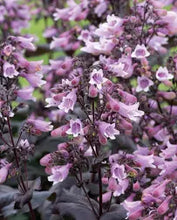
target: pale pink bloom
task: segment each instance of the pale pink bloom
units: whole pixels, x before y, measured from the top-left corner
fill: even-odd
[[[93,85],[90,85],[89,90],[89,97],[93,98],[97,97],[98,93],[98,89]]]
[[[70,10],[71,9],[65,8],[61,9],[56,9],[56,12],[52,15],[54,16],[54,20],[56,21],[62,18],[62,20],[66,20],[66,22],[69,18],[68,19],[68,14]]]
[[[57,75],[63,75],[68,71],[71,69],[73,60],[69,57],[67,57],[63,60],[49,60],[50,66],[52,70],[55,70]]]
[[[113,98],[108,94],[107,96],[108,102],[107,107],[108,107],[114,112],[118,112],[120,108],[119,105],[119,101]]]
[[[28,119],[27,122],[32,125],[34,126],[34,128],[40,131],[45,132],[51,131],[53,129],[53,125],[51,125],[51,122],[47,122],[43,120],[39,119]]]
[[[69,172],[70,169],[72,165],[68,163],[68,164],[61,166],[55,166],[51,168],[52,175],[48,177],[48,180],[54,184],[61,182],[68,176]]]
[[[0,183],[4,183],[6,180],[8,175],[9,169],[11,165],[11,164],[4,160],[5,161],[1,160],[1,161],[3,165],[1,169],[0,167]]]
[[[143,77],[138,77],[137,82],[138,80],[138,85],[136,89],[137,92],[143,91],[148,92],[149,91],[149,87],[153,85],[154,84],[153,81],[148,78],[149,77],[141,76]]]
[[[21,139],[19,143],[19,147],[20,145],[23,149],[27,149],[31,146],[30,145],[27,139]]]
[[[132,51],[131,57],[135,58],[140,59],[150,56],[150,54],[146,48],[144,44],[140,45],[138,44],[133,52]]]
[[[127,104],[133,104],[137,102],[137,98],[133,95],[127,92],[120,89],[118,89],[118,92],[119,94],[123,99],[126,105]]]
[[[168,34],[172,36],[173,35],[177,34],[177,28],[176,30],[177,22],[177,13],[174,11],[170,11],[172,10],[168,11],[167,10],[166,16],[163,16],[161,17],[163,22],[167,23]]]
[[[70,36],[69,34],[68,36],[58,37],[60,38],[53,37],[53,40],[50,45],[50,49],[52,49],[57,48],[55,49],[60,48],[64,48],[69,44]]]
[[[51,94],[52,97],[46,98],[46,100],[45,100],[47,103],[48,104],[44,107],[53,107],[58,106],[60,102],[59,101],[54,99],[54,94]]]
[[[156,73],[156,78],[160,81],[165,81],[173,78],[173,75],[171,74],[169,74],[168,69],[165,67],[159,67]]]
[[[33,74],[42,70],[42,66],[43,60],[39,60],[41,61],[31,61],[29,62],[27,61],[25,66],[24,66],[27,70],[28,75],[29,74]]]
[[[35,50],[36,49],[33,43],[31,42],[35,39],[33,37],[29,38],[24,38],[26,37],[17,36],[19,37],[12,37],[16,39],[14,40],[23,48],[29,50]]]
[[[46,83],[46,81],[41,78],[43,78],[43,74],[39,72],[38,73],[30,74],[23,74],[23,77],[27,79],[27,81],[32,85],[30,86],[36,87],[40,87]]]
[[[47,154],[43,157],[40,159],[40,165],[43,166],[47,166],[51,164],[52,158],[50,153],[48,154]]]
[[[156,140],[161,141],[161,142],[165,140],[165,137],[167,137],[169,133],[167,129],[168,128],[163,128],[158,131],[158,132],[153,135],[153,136]]]
[[[128,219],[131,215],[136,214],[138,215],[134,217],[136,218],[132,218],[132,220],[135,220],[139,218],[140,217],[139,213],[139,211],[141,215],[141,213],[141,212],[143,209],[143,207],[141,201],[132,201],[124,200],[124,202],[122,204],[124,208],[128,211],[127,216]],[[138,213],[136,213],[137,211]]]
[[[0,22],[3,22],[5,18],[5,16],[7,13],[7,12],[6,8],[2,5],[0,7]]]
[[[168,141],[166,145],[167,145],[167,148],[163,150],[161,150],[160,156],[166,159],[170,159],[171,158],[175,155],[177,154],[177,145],[176,144],[172,144]]]
[[[170,209],[170,201],[172,197],[173,196],[168,196],[160,205],[157,209],[158,214],[163,215]]]
[[[58,106],[58,108],[62,110],[67,113],[70,111],[68,110],[72,110],[73,112],[74,106],[75,104],[77,99],[76,92],[75,90],[72,90],[67,96],[63,97],[62,101]]]
[[[60,110],[56,109],[58,110],[51,110],[49,113],[49,119],[52,121],[57,122],[61,122],[61,121],[66,114],[64,111]]]
[[[103,203],[105,203],[109,201],[110,201],[112,194],[112,193],[110,190],[109,192],[103,193],[102,198]],[[98,197],[98,199],[99,199],[99,198]]]
[[[1,168],[0,171],[0,183],[4,183],[5,182],[8,175],[8,168],[5,166]]]
[[[100,40],[98,42],[86,41],[86,46],[82,48],[81,47],[81,51],[82,51],[93,54],[94,55],[99,55],[101,54],[110,55],[111,51],[112,51],[116,44],[116,42],[115,42],[111,39],[100,38]]]
[[[36,101],[36,99],[37,98],[33,97],[33,93],[34,89],[33,87],[27,87],[20,89],[17,91],[17,95],[21,98],[25,100],[31,100]]]
[[[139,104],[139,102],[136,103],[131,105],[127,105],[121,102],[119,102],[119,108],[120,106],[119,113],[119,114],[127,118],[128,118],[133,121],[137,121],[138,119],[144,115],[144,112],[140,110],[138,110]]]
[[[125,71],[125,64],[123,63],[118,62],[116,63],[110,64],[109,66],[109,70],[113,72],[115,74],[117,74],[115,75],[119,77],[123,77],[123,78],[128,75],[128,72]]]
[[[65,132],[68,134],[74,135],[72,136],[74,137],[78,137],[80,135],[84,135],[84,131],[83,130],[81,121],[78,119],[74,120],[70,120],[70,128]]]
[[[177,168],[177,160],[175,156],[174,160],[170,161],[165,161],[164,164],[159,165],[158,168],[161,169],[160,175],[167,176],[172,174]]]
[[[96,16],[101,17],[102,15],[106,10],[108,6],[107,2],[104,1],[106,0],[97,0],[98,4],[94,9],[94,12],[98,15]]]
[[[121,133],[116,129],[115,128],[115,123],[111,124],[105,122],[101,122],[100,120],[99,125],[99,131],[100,135],[106,137],[106,138],[110,138],[110,139],[114,140],[116,135],[118,135]]]
[[[140,166],[143,171],[145,168],[156,168],[156,166],[154,164],[154,160],[153,155],[143,155],[137,154],[135,158],[135,161],[139,164],[137,165],[141,165]]]
[[[124,194],[129,185],[129,180],[128,179],[124,179],[120,181],[119,180],[117,186],[114,192],[113,193],[113,194],[116,198],[116,196],[121,196],[119,195]]]
[[[112,165],[111,169],[112,177],[119,180],[119,181],[126,178],[127,176],[127,174],[125,172],[125,166],[124,165],[120,165],[115,163],[115,164]]]
[[[166,185],[171,181],[167,179],[164,180],[164,181],[159,184],[155,185],[154,190],[152,189],[150,189],[150,194],[151,192],[153,196],[157,198],[161,197],[165,197],[165,195]],[[153,188],[153,185],[150,187]]]
[[[6,56],[10,56],[14,49],[14,47],[10,44],[6,45],[3,49],[3,52]]]
[[[98,29],[96,29],[95,34],[100,37],[103,37],[108,38],[117,36],[118,37],[122,34],[123,30],[122,26],[123,22],[123,19],[120,18],[114,15],[108,15],[107,18],[107,22],[102,24],[100,24]]]
[[[153,36],[149,42],[149,44],[148,44],[150,48],[152,48],[157,51],[161,53],[165,53],[167,50],[166,48],[161,45],[166,45],[168,42],[168,38],[163,36]]]
[[[19,75],[19,74],[18,70],[17,72],[14,65],[7,62],[5,62],[3,66],[3,74],[5,77],[12,78]]]
[[[69,128],[70,128],[69,124],[65,124],[67,125],[63,125],[55,129],[51,132],[51,136],[55,137],[60,136],[60,137],[64,137],[68,134],[66,133]]]
[[[69,21],[73,20],[77,21],[85,19],[88,13],[87,4],[89,3],[86,1],[82,1],[81,3],[77,4],[76,1],[72,0],[68,0],[67,2],[68,6],[67,8],[60,9],[56,9],[56,12],[52,15],[54,16],[54,20],[56,20],[56,21],[60,19],[67,21]]]
[[[87,30],[82,30],[80,36],[79,35],[78,39],[83,41],[85,42],[88,41],[92,41],[92,35],[91,31]]]
[[[91,73],[90,79],[89,83],[92,85],[95,85],[100,91],[102,87],[102,85],[108,80],[104,77],[103,76],[103,70],[101,69],[98,70],[94,69]]]
[[[57,29],[53,27],[50,27],[48,28],[44,31],[43,36],[46,38],[50,38],[56,35],[57,33]]]

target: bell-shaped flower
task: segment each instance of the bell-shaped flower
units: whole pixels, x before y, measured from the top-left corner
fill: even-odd
[[[140,45],[138,44],[133,52],[132,51],[131,57],[134,58],[140,59],[150,56],[150,54],[144,44]]]
[[[89,83],[92,85],[95,85],[100,91],[102,87],[102,85],[108,80],[104,77],[103,76],[103,70],[101,69],[98,70],[94,69],[91,73],[90,79]]]
[[[173,75],[171,74],[169,74],[168,69],[165,67],[159,67],[156,73],[156,77],[158,80],[164,82],[162,81],[166,81],[173,78]]]
[[[153,81],[148,78],[149,77],[141,76],[143,77],[138,77],[137,82],[138,80],[138,86],[137,84],[136,91],[138,92],[143,91],[148,92],[151,85],[152,86],[154,84]]]
[[[115,123],[111,124],[110,123],[102,122],[100,120],[99,125],[99,133],[103,136],[107,138],[109,138],[113,140],[115,139],[115,136],[120,134],[120,132],[116,129],[115,128]]]
[[[83,130],[81,121],[79,119],[73,120],[71,118],[70,123],[70,128],[65,132],[68,134],[73,135],[73,137],[78,137],[80,135],[84,135],[84,131]]]
[[[66,133],[69,128],[70,128],[69,124],[65,124],[67,125],[63,125],[55,129],[51,132],[51,136],[56,137],[58,136],[63,137],[67,135],[67,133]]]
[[[48,180],[54,184],[61,182],[68,176],[69,172],[70,169],[72,165],[68,163],[68,164],[61,166],[55,166],[51,168],[52,175],[48,177]]]
[[[138,110],[139,104],[139,102],[136,103],[131,105],[127,105],[121,102],[119,102],[119,108],[120,106],[119,113],[120,115],[125,117],[128,118],[133,121],[137,121],[140,117],[144,115],[144,112],[140,110]]]
[[[36,101],[36,98],[33,97],[33,93],[34,89],[33,87],[26,87],[22,89],[19,89],[17,92],[18,97],[22,98],[24,100],[31,100]]]
[[[13,78],[14,78],[14,77],[19,75],[19,72],[16,70],[14,65],[9,63],[10,62],[5,62],[3,66],[3,73],[4,77]]]
[[[75,105],[77,99],[76,92],[77,91],[73,90],[71,92],[66,95],[68,96],[63,97],[62,101],[58,106],[58,108],[62,110],[66,113],[70,112],[69,111],[69,110],[73,110],[74,109],[74,105]]]
[[[43,120],[39,119],[30,119],[30,117],[27,121],[27,123],[31,125],[37,130],[43,132],[47,132],[52,130],[53,129],[53,125],[51,125],[51,122],[47,122]]]
[[[127,176],[126,172],[125,171],[125,166],[124,165],[114,164],[113,164],[111,168],[112,177],[119,180],[125,179]]]

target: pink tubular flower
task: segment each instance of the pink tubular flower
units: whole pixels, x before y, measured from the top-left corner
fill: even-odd
[[[93,85],[90,85],[89,90],[89,97],[93,98],[97,97],[98,93],[98,89]]]
[[[17,72],[14,65],[7,62],[5,62],[3,66],[3,74],[5,77],[12,78],[20,74],[18,73],[20,72]]]
[[[173,196],[168,196],[161,204],[157,209],[157,212],[161,215],[163,215],[170,209],[169,204],[172,197]]]
[[[33,87],[27,87],[22,89],[21,89],[17,91],[17,95],[21,98],[25,100],[31,100],[36,101],[36,98],[33,97],[33,93],[34,89]]]
[[[133,95],[127,92],[120,89],[118,89],[118,92],[121,97],[122,97],[126,104],[133,104],[137,102],[137,98]]]
[[[67,130],[71,127],[67,124],[62,126],[61,126],[55,129],[51,132],[51,136],[55,137],[59,136],[63,137],[66,136],[67,132],[66,134]]]
[[[30,86],[36,87],[40,87],[45,84],[45,80],[42,80],[43,76],[42,73],[38,72],[40,73],[28,74],[23,74],[23,77],[27,79],[27,81],[32,85]]]
[[[132,105],[127,105],[121,102],[119,102],[120,109],[119,110],[119,114],[127,118],[128,118],[133,121],[137,121],[140,117],[144,115],[144,112],[140,110],[138,110],[139,104],[139,102],[136,103]]]
[[[55,166],[51,168],[52,175],[48,177],[48,180],[54,184],[59,183],[57,182],[62,182],[67,177],[69,173],[69,171],[72,165],[68,163],[68,164],[61,166]]]
[[[105,122],[101,122],[100,120],[99,125],[99,134],[100,132],[101,136],[105,136],[104,137],[112,139],[112,140],[115,139],[115,135],[119,135],[121,133],[116,129],[115,128],[115,123],[111,124]]]
[[[47,132],[52,130],[53,129],[53,125],[51,125],[51,122],[47,122],[43,120],[37,119],[28,119],[27,122],[29,124],[33,126],[34,126],[34,128],[42,132]]]
[[[153,81],[148,78],[144,76],[140,77],[138,77],[137,82],[138,80],[138,85],[136,89],[137,92],[143,91],[148,92],[149,91],[149,87],[153,85],[154,84]]]
[[[159,67],[159,68],[156,73],[156,78],[160,81],[165,81],[173,78],[173,75],[171,74],[169,74],[168,69],[165,67]]]
[[[83,130],[81,121],[78,119],[74,120],[70,120],[70,128],[65,132],[68,134],[74,135],[72,136],[74,137],[78,137],[80,135],[84,135],[84,131]]]
[[[122,204],[124,208],[128,211],[127,217],[129,218],[127,219],[133,220],[137,220],[141,215],[141,211],[142,213],[143,207],[141,201],[131,201],[125,200]]]
[[[76,92],[77,91],[73,90],[65,97],[63,97],[62,101],[58,106],[58,108],[62,110],[66,113],[70,112],[69,111],[69,110],[73,110],[74,109],[74,105],[75,105],[77,99]]]
[[[82,51],[93,54],[94,55],[98,55],[102,54],[109,55],[114,47],[115,47],[116,43],[117,42],[115,42],[111,39],[100,38],[98,42],[86,41],[86,46],[82,48],[81,47],[81,51]]]
[[[134,51],[132,52],[131,57],[139,59],[141,59],[149,56],[150,54],[146,48],[145,45],[141,44],[143,45],[137,45]]]
[[[138,164],[138,166],[139,164],[142,170],[143,170],[148,167],[151,168],[156,168],[156,166],[154,164],[154,160],[153,155],[143,155],[137,154],[135,158],[135,160]]]
[[[17,36],[19,37],[15,37],[15,41],[23,48],[28,50],[32,50],[32,51],[36,49],[33,43],[31,42],[34,40],[33,37],[29,38],[24,38],[26,37]]]
[[[4,183],[6,181],[8,174],[9,169],[11,165],[12,164],[7,164],[1,168],[0,171],[0,183]]]
[[[103,77],[103,70],[101,69],[98,70],[94,69],[91,74],[89,83],[92,85],[95,85],[100,91],[102,87],[102,85],[103,83],[107,81],[107,79]]]
[[[162,196],[163,198],[165,195],[165,193],[166,185],[171,181],[167,179],[162,182],[162,183],[155,187],[156,188],[152,191],[152,195],[155,197],[157,197],[157,198]]]
[[[51,159],[51,154],[49,154],[51,153],[47,154],[43,157],[40,159],[40,165],[43,166],[48,166],[49,165],[52,158]]]
[[[117,36],[118,37],[122,34],[123,30],[122,25],[123,21],[124,20],[114,15],[108,15],[107,18],[107,23],[100,24],[99,28],[97,30],[96,28],[95,34],[100,37],[103,37],[108,38]]]
[[[14,48],[11,44],[6,45],[3,49],[3,53],[7,56],[10,56]]]
[[[96,13],[98,17],[102,17],[101,16],[106,10],[108,6],[106,1],[105,3],[105,0],[98,0],[97,3],[98,1],[98,5],[94,8],[94,12]]]
[[[127,175],[125,172],[125,166],[124,165],[114,164],[113,164],[111,168],[112,176],[114,178],[120,180],[124,179],[128,176]]]
[[[107,106],[108,107],[114,112],[118,112],[120,108],[119,105],[119,101],[113,98],[108,94],[107,97],[108,101]]]

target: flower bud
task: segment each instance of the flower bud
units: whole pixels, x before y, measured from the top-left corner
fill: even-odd
[[[140,185],[138,181],[135,181],[137,182],[133,184],[133,190],[136,192],[140,190]]]
[[[119,110],[120,109],[118,100],[114,99],[109,95],[107,95],[108,102],[107,105],[108,109],[109,108],[114,112],[118,112]]]
[[[158,92],[157,96],[158,94],[158,96],[162,96],[163,98],[168,100],[172,100],[176,98],[176,94],[173,92]]]
[[[89,97],[93,98],[97,97],[98,93],[98,89],[93,85],[90,85],[89,90]]]
[[[164,215],[169,209],[169,204],[170,200],[172,197],[173,196],[168,196],[157,209],[157,211],[160,215]]]
[[[43,157],[40,159],[40,165],[43,166],[48,166],[51,160],[51,155],[49,154],[51,153],[47,154]]]
[[[55,129],[51,132],[51,136],[53,137],[57,137],[58,136],[63,137],[67,135],[66,132],[70,127],[69,124],[65,124],[67,125],[60,126],[59,128]]]

